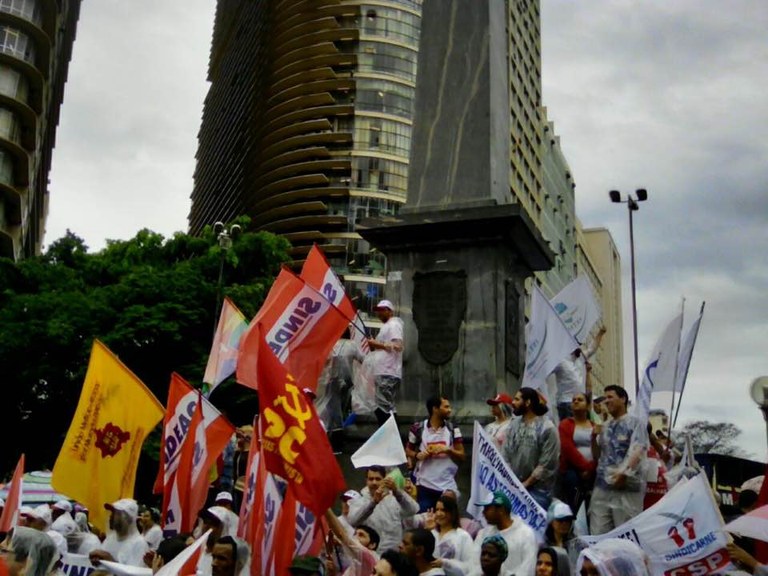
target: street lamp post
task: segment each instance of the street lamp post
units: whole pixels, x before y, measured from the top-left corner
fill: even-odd
[[[763,414],[764,419],[766,423],[766,428],[767,440],[768,438],[768,376],[762,376],[754,379],[750,386],[750,394],[752,399],[756,403]]]
[[[635,396],[639,391],[639,374],[637,320],[636,295],[635,255],[634,244],[633,221],[633,212],[639,210],[639,202],[647,200],[648,196],[647,190],[640,188],[635,191],[635,196],[628,194],[626,200],[623,200],[621,194],[618,190],[611,190],[609,193],[610,198],[613,203],[626,203],[628,208],[629,222],[630,255],[631,277],[631,288],[633,321],[633,342],[634,364]]]
[[[215,308],[214,313],[214,338],[216,331],[222,302],[223,286],[223,271],[227,252],[231,249],[233,241],[241,232],[241,226],[237,224],[232,224],[228,230],[223,222],[217,221],[214,225],[213,230],[217,236],[217,240],[220,250],[220,257]]]

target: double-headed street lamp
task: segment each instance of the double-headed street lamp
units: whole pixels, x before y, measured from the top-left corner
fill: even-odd
[[[613,203],[626,203],[628,207],[629,221],[630,254],[631,274],[631,290],[632,300],[633,322],[634,360],[635,393],[637,397],[639,390],[638,342],[637,327],[636,290],[635,261],[634,241],[633,232],[633,212],[639,210],[639,202],[647,200],[648,196],[647,189],[636,189],[635,195],[628,194],[626,199],[622,199],[621,192],[612,189],[609,193],[610,198]]]

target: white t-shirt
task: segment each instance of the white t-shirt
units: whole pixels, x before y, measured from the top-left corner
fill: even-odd
[[[455,477],[459,465],[446,453],[439,455],[428,458],[419,462],[416,469],[417,484],[433,490],[443,491],[448,490],[458,491]],[[453,436],[451,440],[451,432],[447,426],[443,426],[437,429],[430,428],[428,421],[422,425],[421,442],[417,447],[417,452],[426,451],[429,445],[453,446],[458,443],[462,443],[462,436],[458,427],[453,427]],[[409,431],[409,443],[415,446],[417,439],[413,433]]]
[[[485,426],[485,430],[493,439],[499,449],[503,446],[505,440],[512,420],[512,418],[508,418],[500,423],[495,420],[489,423]]]
[[[157,524],[153,524],[149,529],[142,534],[143,538],[147,543],[150,549],[156,551],[159,544],[163,539],[163,532],[161,527]]]
[[[511,526],[503,530],[499,530],[496,526],[490,525],[480,530],[475,539],[475,551],[474,555],[478,560],[477,571],[471,574],[480,574],[479,565],[479,560],[483,541],[486,537],[497,534],[502,536],[508,545],[508,556],[502,565],[500,574],[505,575],[511,574],[525,576],[534,575],[538,549],[535,532],[519,517],[513,515],[513,522]]]
[[[574,395],[583,391],[582,379],[577,367],[576,363],[570,356],[560,362],[553,371],[556,379],[557,392],[556,393],[556,402],[559,404],[566,403],[570,403]]]
[[[141,567],[146,567],[143,560],[144,555],[149,549],[148,544],[138,531],[122,540],[118,540],[115,532],[110,532],[103,542],[101,548],[109,553],[114,559],[118,563]]]
[[[373,372],[375,376],[379,376],[384,375],[402,378],[402,350],[398,351],[391,351],[378,349],[372,351],[373,357]],[[391,317],[381,328],[376,339],[381,342],[388,343],[395,341],[403,342],[403,321],[399,318]]]

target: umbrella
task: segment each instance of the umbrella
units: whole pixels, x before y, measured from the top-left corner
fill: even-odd
[[[768,542],[768,505],[764,505],[748,513],[741,516],[725,525],[724,530],[730,532],[765,542]]]
[[[51,471],[33,471],[24,474],[22,480],[22,504],[35,504],[48,503],[69,499],[64,495],[56,492],[51,485]],[[6,498],[8,493],[8,487],[4,486],[0,491],[0,498]]]

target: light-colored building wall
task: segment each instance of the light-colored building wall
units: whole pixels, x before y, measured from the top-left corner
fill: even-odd
[[[596,275],[601,281],[600,285],[592,283],[598,291],[598,299],[602,312],[602,322],[607,330],[596,359],[599,372],[595,377],[595,392],[609,384],[624,386],[623,357],[622,303],[621,294],[621,259],[610,232],[604,228],[583,229],[577,224],[577,240],[579,247],[578,268],[588,275]]]

